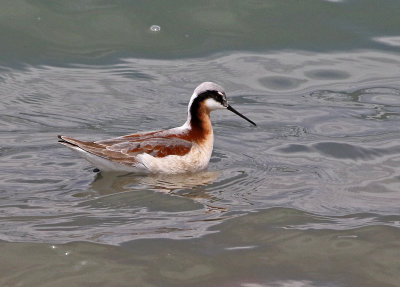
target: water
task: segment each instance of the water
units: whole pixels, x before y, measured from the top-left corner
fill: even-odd
[[[400,110],[399,3],[395,1],[210,1],[207,5],[192,1],[159,2],[109,1],[21,1],[0,3],[0,33],[2,40],[0,53],[0,286],[7,286],[286,286],[400,286]],[[230,104],[259,125],[253,127],[227,110],[212,113],[215,136],[214,151],[208,170],[196,174],[167,176],[163,175],[141,176],[129,174],[93,173],[91,165],[57,142],[57,133],[84,139],[103,139],[142,130],[174,127],[185,122],[187,103],[194,88],[206,79],[218,82],[226,89]],[[153,24],[161,29],[152,32]]]

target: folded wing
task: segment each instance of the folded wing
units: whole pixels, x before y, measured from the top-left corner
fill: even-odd
[[[136,161],[135,158],[138,154],[146,153],[156,157],[164,157],[170,155],[175,155],[182,156],[188,153],[192,147],[192,143],[189,141],[175,136],[161,137],[157,132],[144,135],[134,135],[94,142],[82,141],[60,135],[61,143],[68,145],[76,146],[87,152],[110,160],[130,165]]]

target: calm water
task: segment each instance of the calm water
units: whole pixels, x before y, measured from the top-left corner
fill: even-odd
[[[400,16],[400,1],[321,1],[208,1],[206,5],[195,1],[116,1],[82,0],[76,1],[19,0],[0,2],[0,253],[0,286],[220,286],[233,287],[400,286]],[[143,176],[107,173],[95,174],[91,165],[57,143],[56,134],[64,134],[84,139],[102,139],[139,131],[178,126],[185,121],[187,104],[194,87],[208,79],[225,86],[231,104],[259,125],[255,127],[231,113],[223,110],[212,114],[216,139],[212,159],[207,170],[196,174],[167,176],[163,175]],[[151,31],[151,25],[158,25],[161,31]]]

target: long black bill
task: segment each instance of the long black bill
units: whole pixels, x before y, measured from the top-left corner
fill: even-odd
[[[229,110],[241,117],[249,122],[255,126],[256,126],[256,123],[255,123],[240,113],[229,105],[227,107],[228,111]]]

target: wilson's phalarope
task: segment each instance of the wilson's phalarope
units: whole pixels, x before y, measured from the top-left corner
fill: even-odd
[[[196,88],[189,102],[187,120],[183,126],[166,130],[136,133],[111,139],[96,141],[83,141],[59,135],[59,142],[76,151],[100,170],[107,171],[118,171],[164,173],[178,173],[199,171],[206,167],[210,159],[213,147],[213,132],[210,117],[210,112],[219,109],[228,109],[256,126],[255,123],[231,107],[227,102],[226,95],[222,87],[212,82],[204,82]]]

